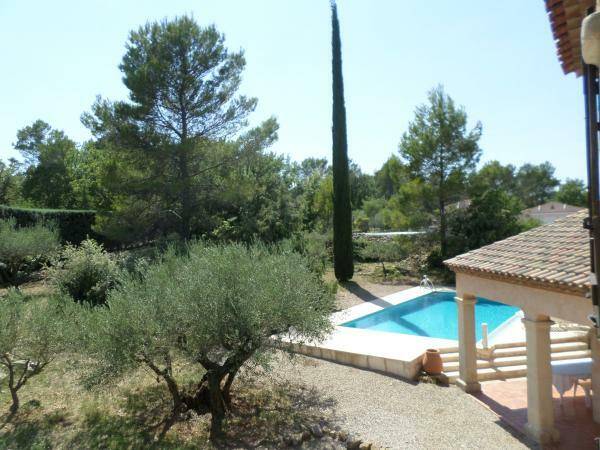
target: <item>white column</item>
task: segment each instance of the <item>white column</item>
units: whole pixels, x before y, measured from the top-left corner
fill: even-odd
[[[593,327],[590,333],[590,344],[593,361],[592,370],[592,398],[593,418],[596,423],[600,423],[600,341],[597,336],[597,330]]]
[[[475,296],[468,294],[462,294],[462,297],[456,297],[456,301],[458,309],[459,349],[459,377],[456,381],[457,385],[466,392],[479,392],[481,389],[477,374],[477,355],[475,325],[475,306],[476,300]]]
[[[551,322],[548,316],[530,314],[526,312],[523,321],[526,333],[527,357],[527,419],[526,430],[530,437],[543,444],[547,444],[558,441],[559,433],[554,427],[554,413],[552,391],[551,351],[550,332]]]

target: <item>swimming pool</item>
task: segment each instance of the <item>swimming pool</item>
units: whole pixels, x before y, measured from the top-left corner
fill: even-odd
[[[430,293],[342,324],[346,327],[366,329],[454,340],[458,340],[458,313],[455,298],[455,292],[448,291]],[[495,302],[478,297],[475,307],[476,339],[482,339],[481,323],[487,323],[489,332],[493,331],[517,313],[519,308]]]

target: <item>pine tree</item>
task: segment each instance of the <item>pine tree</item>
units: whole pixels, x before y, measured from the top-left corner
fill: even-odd
[[[409,123],[408,130],[403,134],[399,147],[401,158],[407,165],[413,177],[428,185],[437,201],[437,212],[438,219],[441,257],[447,256],[447,217],[446,206],[451,202],[459,200],[466,190],[467,180],[475,170],[481,154],[478,142],[481,136],[481,123],[477,123],[471,130],[467,130],[467,115],[464,109],[456,104],[440,85],[430,91],[428,95],[429,103],[417,107],[414,120]]]
[[[333,247],[335,276],[340,281],[346,281],[352,278],[354,270],[353,261],[352,234],[352,217],[350,195],[346,127],[346,117],[344,100],[341,53],[341,41],[336,2],[332,0],[331,4],[332,20],[332,62],[333,112],[332,116],[333,160]]]

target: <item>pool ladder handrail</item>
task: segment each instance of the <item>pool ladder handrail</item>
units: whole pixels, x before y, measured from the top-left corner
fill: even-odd
[[[433,284],[430,280],[427,275],[423,275],[423,277],[421,281],[420,286],[422,288],[430,289],[430,290],[434,291],[436,290]]]

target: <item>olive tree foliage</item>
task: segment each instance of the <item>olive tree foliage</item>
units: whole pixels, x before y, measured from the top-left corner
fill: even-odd
[[[468,176],[474,171],[481,154],[478,142],[481,136],[481,124],[477,123],[471,130],[467,129],[467,115],[464,108],[457,106],[445,91],[441,85],[428,92],[428,103],[416,108],[415,117],[402,137],[399,147],[400,155],[407,165],[411,175],[426,183],[432,191],[436,201],[436,213],[438,218],[440,247],[442,256],[447,255],[447,223],[446,207],[449,202],[457,200],[465,193]]]
[[[0,220],[0,284],[9,284],[15,287],[27,280],[31,272],[37,269],[58,250],[60,246],[58,233],[54,228],[40,224],[27,227],[17,227],[14,219]]]
[[[211,437],[216,438],[221,434],[223,421],[231,401],[231,386],[239,370],[246,362],[264,352],[269,345],[271,336],[282,335],[299,339],[320,339],[330,328],[328,316],[333,307],[333,296],[316,274],[309,269],[302,257],[289,251],[237,244],[213,246],[197,242],[188,245],[185,256],[168,250],[160,262],[150,265],[142,279],[139,275],[125,276],[118,287],[109,293],[107,308],[88,308],[82,318],[86,352],[95,362],[91,381],[116,382],[119,377],[141,366],[145,367],[167,386],[173,402],[173,415],[165,429],[184,411],[193,410],[200,414],[211,413]],[[174,360],[184,360],[197,367],[197,381],[185,387],[178,380],[178,370]]]
[[[0,299],[0,392],[5,385],[11,396],[10,414],[15,414],[20,407],[19,392],[31,378],[39,374],[64,348],[63,328],[64,324],[60,302],[46,299],[42,300],[33,299],[29,301],[17,291],[11,290],[8,294]]]

